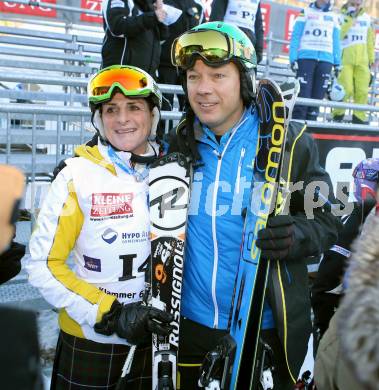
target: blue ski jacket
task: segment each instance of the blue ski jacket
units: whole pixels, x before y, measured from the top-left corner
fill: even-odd
[[[340,29],[337,15],[328,9],[320,9],[312,2],[309,7],[301,11],[296,20],[291,37],[289,54],[290,64],[299,59],[310,59],[328,62],[336,66],[340,66],[341,60]]]
[[[182,315],[211,328],[227,329],[232,297],[230,293],[234,287],[235,276],[239,261],[240,248],[244,219],[242,215],[243,208],[247,206],[249,199],[249,190],[253,174],[253,166],[256,148],[258,129],[258,118],[255,109],[247,109],[238,124],[222,137],[219,144],[213,133],[208,129],[197,123],[195,128],[199,151],[204,164],[195,168],[187,228],[186,257],[191,259],[191,265],[184,272],[182,307]],[[214,261],[203,261],[210,258]]]

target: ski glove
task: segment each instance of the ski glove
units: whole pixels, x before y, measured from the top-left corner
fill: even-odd
[[[261,256],[265,259],[279,260],[288,257],[295,242],[295,228],[294,219],[289,215],[278,215],[269,218],[266,227],[258,232],[258,237],[256,243],[257,247],[261,249]]]
[[[295,61],[291,63],[290,66],[292,71],[296,74],[299,68],[298,63],[299,62]]]
[[[170,323],[173,319],[173,315],[150,306],[147,306],[140,301],[124,305],[116,301],[112,305],[110,311],[104,314],[100,322],[96,323],[94,327],[95,332],[105,335],[111,335],[115,333],[121,338],[125,339],[130,343],[136,345],[144,344],[149,342],[149,338],[153,332],[158,335],[167,336],[172,330]]]

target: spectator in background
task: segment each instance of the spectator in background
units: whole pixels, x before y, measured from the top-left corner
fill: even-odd
[[[317,275],[312,285],[312,297],[311,299],[313,308],[315,328],[321,337],[329,325],[330,320],[337,308],[343,293],[342,281],[346,266],[351,253],[351,244],[360,233],[363,224],[373,208],[376,204],[376,194],[378,186],[379,158],[370,158],[360,162],[355,168],[353,172],[354,182],[354,193],[355,197],[354,208],[350,214],[343,217],[343,228],[339,235],[337,243],[327,251],[324,254],[318,270]]]
[[[326,92],[330,80],[333,64],[337,69],[340,65],[341,55],[339,32],[339,26],[337,17],[331,9],[332,5],[331,0],[316,0],[307,8],[301,11],[296,20],[290,43],[290,63],[292,68],[300,82],[301,88],[299,96],[304,98],[323,99]],[[319,112],[318,107],[296,106],[293,114],[293,118],[298,119],[316,120]]]
[[[371,18],[365,11],[363,7],[363,0],[349,0],[342,8],[342,22],[340,35],[342,47],[342,69],[338,79],[339,83],[344,87],[345,91],[344,101],[348,101],[353,98],[354,103],[367,104],[370,79],[370,69],[373,65],[375,61],[375,34],[371,22]],[[365,111],[355,110],[353,112],[352,122],[358,124],[365,124],[367,119]],[[335,109],[333,112],[333,119],[337,121],[342,121],[345,111],[344,109]]]
[[[202,23],[204,16],[201,0],[168,0],[167,3],[179,9],[182,13],[176,22],[169,26],[168,33],[168,38],[163,43],[161,47],[161,52],[158,81],[163,84],[181,84],[177,70],[172,64],[171,59],[171,48],[173,40],[186,31],[199,24]],[[172,110],[173,94],[164,95],[163,105],[162,106],[163,110]],[[183,107],[183,99],[179,97],[180,109]]]
[[[112,65],[126,64],[136,66],[155,76],[159,65],[161,50],[161,40],[168,36],[167,26],[179,17],[181,11],[163,4],[163,0],[103,0],[102,7],[103,18],[104,20],[103,25],[105,33],[102,49],[102,68]]]
[[[213,0],[210,21],[223,21],[234,24],[242,29],[253,43],[256,53],[258,65],[261,61],[263,56],[264,38],[264,33],[262,16],[260,4],[260,0],[243,0],[239,1],[235,0]]]

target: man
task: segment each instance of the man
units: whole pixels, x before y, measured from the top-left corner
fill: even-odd
[[[257,62],[260,63],[263,57],[264,39],[264,33],[262,15],[261,11],[260,0],[214,0],[212,4],[212,9],[210,17],[210,21],[223,21],[237,25],[247,35],[254,46],[257,58]]]
[[[323,99],[328,87],[333,66],[338,70],[340,63],[341,54],[339,32],[339,26],[337,17],[331,10],[332,5],[331,0],[316,0],[307,8],[301,11],[296,20],[293,32],[291,37],[289,58],[291,67],[299,79],[301,84],[300,97],[316,99]],[[318,107],[296,106],[293,117],[297,119],[302,119],[317,120],[319,110]]]
[[[255,101],[255,79],[256,57],[252,43],[238,27],[224,22],[209,22],[196,27],[181,36],[173,44],[173,60],[182,72],[187,102],[186,116],[177,129],[177,135],[170,146],[172,150],[178,149],[192,157],[194,176],[187,229],[186,254],[183,289],[181,335],[179,363],[181,389],[194,389],[197,385],[199,367],[207,351],[213,349],[221,337],[226,334],[239,258],[244,219],[244,209],[249,205],[249,190],[253,176],[253,167],[258,134],[259,116]],[[273,259],[267,300],[264,312],[262,338],[273,348],[275,361],[274,382],[279,390],[292,389],[307,351],[308,340],[311,332],[310,307],[305,257],[323,252],[336,241],[339,223],[331,214],[328,205],[313,209],[314,219],[307,219],[304,210],[306,200],[304,187],[316,180],[331,189],[330,178],[319,165],[317,148],[301,123],[290,123],[287,148],[294,163],[289,168],[289,182],[304,181],[303,189],[293,192],[290,202],[290,215],[270,217],[267,227],[259,232],[257,244],[262,250],[262,257]],[[334,202],[333,193],[329,193],[329,202]],[[320,194],[327,200],[328,193]]]
[[[349,0],[342,8],[342,15],[343,19],[340,36],[342,41],[342,69],[338,81],[344,87],[345,93],[344,101],[349,101],[352,97],[354,103],[367,104],[370,79],[370,69],[373,65],[375,60],[375,33],[371,24],[371,18],[365,11],[363,7],[363,0]],[[353,112],[352,122],[358,124],[365,124],[367,119],[365,111],[355,110]],[[333,112],[333,119],[337,121],[342,121],[345,111],[344,109],[335,109]]]

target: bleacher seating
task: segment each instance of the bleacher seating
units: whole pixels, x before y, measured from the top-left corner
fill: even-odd
[[[0,163],[12,163],[20,167],[25,173],[34,175],[51,172],[57,162],[73,150],[73,146],[81,143],[92,135],[87,130],[90,126],[90,114],[87,105],[86,88],[88,77],[99,68],[101,61],[100,55],[102,38],[87,35],[50,32],[34,29],[19,28],[0,26],[0,101],[2,105],[0,109]],[[258,66],[257,78],[269,77],[278,82],[287,81],[295,76],[288,66],[288,59],[267,52],[263,63]],[[183,92],[178,86],[161,85],[162,92],[179,94]],[[16,83],[22,83],[27,86],[32,84],[41,86],[38,90],[27,88],[18,91],[13,88]],[[165,119],[177,120],[181,117],[178,111],[162,113]],[[378,82],[369,101],[375,104],[378,100]],[[19,101],[33,102],[35,106],[27,104],[19,105],[6,103]],[[17,145],[25,145],[24,150],[18,150]],[[15,117],[19,121],[19,125],[14,125]],[[40,127],[36,126],[37,121],[44,124]],[[327,113],[324,119],[331,119]],[[52,151],[60,151],[56,156]],[[275,40],[281,44],[286,41]]]

